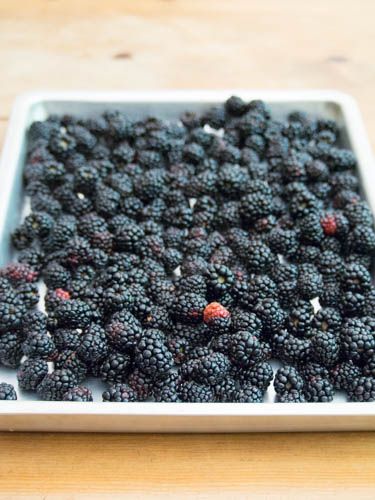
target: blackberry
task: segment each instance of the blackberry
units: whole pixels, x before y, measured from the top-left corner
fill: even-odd
[[[54,365],[56,369],[64,369],[68,370],[72,372],[75,378],[78,383],[82,382],[86,377],[88,372],[88,368],[85,362],[80,359],[75,351],[66,349],[62,352],[56,357]]]
[[[97,312],[91,308],[88,304],[81,300],[76,299],[66,300],[61,301],[54,311],[53,316],[56,321],[56,325],[59,327],[82,328],[86,326],[97,318]]]
[[[20,366],[17,372],[17,378],[19,387],[23,390],[35,390],[40,383],[47,374],[48,372],[48,366],[46,361],[41,359],[26,359]]]
[[[272,346],[275,356],[284,362],[290,364],[303,364],[310,360],[310,342],[309,340],[296,337],[283,329],[272,337]]]
[[[225,103],[225,109],[226,111],[229,115],[238,117],[244,114],[248,111],[249,105],[239,97],[237,96],[231,96]]]
[[[154,398],[156,402],[165,402],[169,403],[180,402],[179,396],[176,388],[174,387],[170,387],[166,386],[154,392]]]
[[[72,372],[68,370],[63,369],[59,369],[45,376],[41,382],[37,387],[37,391],[38,395],[42,400],[51,401],[57,400],[61,400],[66,392],[71,389],[76,385],[76,380]]]
[[[240,389],[234,392],[234,402],[239,403],[263,403],[264,393],[259,387],[253,386],[250,384],[246,384]]]
[[[351,360],[349,361],[343,362],[333,367],[330,371],[330,379],[335,389],[340,390],[348,390],[351,386],[353,382],[361,376],[361,370]]]
[[[214,387],[215,401],[220,402],[232,402],[234,398],[234,395],[237,390],[237,385],[234,379],[230,378],[231,377],[227,377],[218,382]]]
[[[349,400],[355,402],[370,402],[375,401],[375,377],[361,377],[354,379],[348,390]]]
[[[371,227],[367,226],[357,226],[349,233],[348,238],[348,244],[350,250],[362,255],[370,255],[374,253],[375,247],[375,235],[374,231]]]
[[[375,356],[372,356],[368,361],[363,367],[363,374],[367,376],[375,376]]]
[[[206,300],[204,297],[194,293],[181,293],[176,299],[173,309],[173,313],[176,318],[180,321],[185,322],[189,324],[200,323],[203,319],[203,312],[207,304]]]
[[[17,395],[13,385],[6,383],[2,382],[4,383],[0,383],[0,400],[17,400]]]
[[[150,329],[142,336],[136,346],[135,353],[135,361],[138,367],[147,375],[161,375],[167,372],[172,368],[173,362],[173,356],[164,343],[163,333],[158,330]]]
[[[25,335],[30,332],[46,332],[47,326],[47,316],[41,311],[35,310],[31,310],[33,311],[29,311],[24,315],[22,325],[22,331]]]
[[[88,365],[96,365],[105,358],[108,352],[108,346],[104,329],[98,325],[92,324],[83,331],[80,337],[80,343],[76,351],[80,359]]]
[[[272,263],[273,257],[272,253],[269,247],[265,243],[255,240],[249,242],[247,247],[246,264],[248,268],[251,272],[261,272],[268,269]]]
[[[297,288],[299,293],[302,298],[309,299],[319,296],[322,291],[323,287],[323,282],[322,277],[315,267],[316,266],[306,264],[302,267],[301,265],[297,283]]]
[[[370,273],[366,268],[359,264],[351,263],[344,266],[341,276],[341,280],[342,286],[345,291],[357,292],[364,293],[370,290],[371,286],[371,277]]]
[[[137,394],[128,384],[124,383],[119,383],[112,386],[107,390],[103,392],[103,402],[133,402],[137,401]]]
[[[261,362],[244,370],[237,371],[235,378],[240,381],[241,384],[249,384],[253,386],[257,387],[264,391],[268,388],[273,378],[273,372],[272,367],[267,361]]]
[[[251,312],[245,311],[241,309],[234,309],[232,313],[232,327],[233,331],[245,330],[249,332],[253,335],[259,337],[261,333],[262,329],[262,323],[256,314]]]
[[[342,322],[342,318],[340,313],[335,309],[331,307],[322,307],[314,316],[312,320],[311,326],[314,328],[323,332],[339,333]]]
[[[148,399],[151,395],[154,388],[154,384],[152,379],[148,376],[143,373],[136,367],[128,377],[127,382],[131,388],[136,392],[138,401],[144,401]]]
[[[292,366],[287,365],[278,369],[275,375],[274,384],[275,392],[278,394],[283,394],[289,392],[293,390],[300,392],[304,387],[304,383],[303,379],[296,369]]]
[[[230,290],[234,282],[234,276],[230,269],[223,265],[212,264],[209,265],[206,273],[207,279],[207,285],[208,293],[214,298],[219,298],[221,295]]]
[[[56,357],[57,353],[56,347],[51,337],[44,333],[29,333],[26,338],[22,345],[22,349],[24,354],[30,358],[38,358],[45,359],[51,361]]]
[[[309,379],[319,377],[324,378],[329,378],[330,376],[328,368],[325,367],[320,364],[313,361],[311,361],[299,366],[299,370],[302,375],[306,381],[311,380]]]
[[[361,226],[373,226],[373,218],[371,210],[367,202],[363,201],[358,201],[355,203],[353,203],[346,206],[344,212],[345,215],[349,221],[352,227]]]
[[[200,403],[208,402],[214,402],[214,393],[212,389],[208,386],[202,385],[197,383],[193,381],[189,381],[183,383],[179,385],[177,389],[177,393],[182,402],[188,402]]]
[[[2,296],[0,306],[0,330],[6,330],[9,328],[17,328],[21,325],[26,309],[25,305],[19,296],[18,298],[13,291],[9,291],[9,292]]]
[[[232,361],[240,366],[247,367],[255,364],[261,359],[262,353],[261,349],[261,345],[258,338],[245,330],[240,331],[231,336],[230,349],[230,353]]]
[[[223,354],[219,352],[217,352],[210,355],[204,357],[198,360],[195,365],[193,369],[192,376],[196,381],[206,385],[214,386],[222,380],[226,376],[229,371],[231,365],[228,357]]]
[[[289,256],[295,254],[298,248],[299,244],[298,235],[296,231],[292,230],[284,229],[280,228],[276,228],[271,231],[268,239],[268,243],[272,251],[282,255]]]
[[[278,299],[280,304],[282,308],[286,309],[290,308],[297,299],[297,281],[286,281],[278,285]]]
[[[217,187],[222,194],[227,197],[232,198],[239,196],[245,192],[247,186],[250,181],[250,178],[246,168],[231,164],[227,163],[221,166],[218,172],[217,183]]]
[[[270,191],[260,192],[262,191],[256,191],[242,197],[240,201],[240,205],[239,210],[241,216],[245,222],[250,223],[262,217],[264,217],[270,214],[272,210],[272,197]]]
[[[363,294],[355,292],[348,291],[343,294],[341,298],[341,302],[344,313],[348,316],[359,316],[363,313],[365,308],[366,298]]]
[[[281,403],[302,403],[306,402],[306,400],[304,394],[296,390],[291,390],[291,391],[278,395],[277,394],[276,402]]]
[[[314,359],[319,363],[325,366],[329,367],[333,365],[337,362],[339,357],[340,345],[335,334],[325,331],[321,332],[317,332],[312,338],[311,343],[311,353]]]
[[[114,246],[116,250],[123,251],[127,251],[136,253],[140,251],[144,234],[142,228],[134,223],[131,223],[126,225],[121,225],[116,228],[114,232]]]
[[[26,308],[30,309],[37,305],[39,301],[39,293],[37,284],[33,283],[23,283],[17,287],[16,291],[17,295],[21,300]]]
[[[314,310],[310,302],[305,300],[299,300],[294,303],[290,309],[288,317],[288,328],[291,333],[295,335],[303,337],[307,337],[309,329],[313,316]]]
[[[76,402],[92,402],[93,400],[92,393],[90,389],[86,387],[82,386],[75,386],[67,391],[63,396],[63,400],[65,401]]]
[[[110,353],[104,360],[100,367],[100,376],[103,381],[113,384],[116,383],[122,383],[126,381],[127,377],[131,370],[132,366],[132,362],[130,356],[126,354],[114,353]]]
[[[151,306],[145,317],[142,322],[142,326],[146,328],[158,329],[164,331],[170,331],[172,328],[172,323],[167,309],[163,307],[159,306]]]
[[[342,351],[346,358],[346,359],[351,360],[356,363],[365,363],[374,355],[375,349],[375,338],[371,330],[361,319],[355,318],[350,318],[343,323],[341,331],[341,343]]]
[[[259,300],[254,309],[254,311],[259,318],[261,319],[264,330],[273,332],[278,330],[282,328],[285,322],[286,317],[285,312],[281,309],[277,300],[270,298]]]
[[[19,366],[21,359],[23,355],[22,349],[22,345],[23,337],[15,332],[11,331],[0,334],[0,364],[12,368],[16,368]]]
[[[71,278],[70,272],[64,267],[60,263],[49,263],[43,271],[42,274],[45,284],[50,288],[65,288],[68,284]]]
[[[332,385],[328,379],[319,377],[315,377],[310,379],[306,385],[304,391],[307,402],[321,402],[325,403],[333,400],[334,393],[334,389]]]
[[[207,287],[205,278],[201,275],[197,274],[196,275],[184,276],[181,277],[177,284],[178,290],[180,292],[190,292],[201,296],[205,296],[207,292]]]
[[[231,324],[231,316],[229,311],[223,306],[219,303],[213,302],[206,306],[203,312],[203,317],[204,321],[209,327],[211,331],[217,334],[225,333],[229,331]]]

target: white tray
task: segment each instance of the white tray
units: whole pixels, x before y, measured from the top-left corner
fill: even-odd
[[[19,401],[0,401],[0,430],[144,432],[207,432],[375,430],[375,403],[347,403],[339,393],[332,403],[319,403],[281,404],[272,402],[274,394],[271,387],[263,404],[206,403],[101,403],[99,398],[103,388],[99,382],[93,382],[92,386],[96,403],[45,402],[37,401],[33,395],[18,390]],[[95,115],[109,108],[125,110],[132,118],[155,114],[161,117],[177,117],[184,109],[201,110],[215,103],[221,103],[232,94],[241,95],[245,100],[262,99],[269,103],[274,115],[281,117],[294,110],[299,110],[323,117],[335,119],[344,130],[343,139],[344,145],[350,146],[356,154],[364,193],[374,212],[375,206],[375,177],[374,160],[358,108],[351,97],[335,91],[254,91],[231,90],[225,91],[101,92],[40,92],[23,95],[16,100],[9,124],[0,165],[1,182],[0,215],[0,264],[6,264],[12,257],[9,235],[18,224],[23,207],[22,186],[22,172],[25,153],[25,131],[34,120],[43,119],[52,113],[62,114]],[[12,383],[17,387],[15,371],[0,367],[0,380]]]

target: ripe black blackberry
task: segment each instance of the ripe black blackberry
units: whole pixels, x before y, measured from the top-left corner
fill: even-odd
[[[271,298],[276,298],[278,289],[276,285],[272,279],[268,275],[264,274],[251,274],[248,280],[245,280],[241,283],[243,287],[245,284],[245,289],[242,297],[239,298],[239,301],[246,305],[248,309],[252,309],[252,305],[254,306],[258,300],[262,299]]]
[[[37,284],[33,283],[21,283],[16,289],[17,296],[21,299],[24,305],[28,309],[30,309],[37,305],[39,301],[39,292]]]
[[[213,299],[217,299],[226,292],[230,290],[234,282],[234,276],[230,269],[224,265],[210,264],[207,269],[206,273],[207,287],[209,295]]]
[[[124,383],[119,383],[112,386],[102,394],[103,402],[133,402],[137,401],[137,394],[128,384]]]
[[[207,304],[206,299],[202,296],[195,293],[182,293],[176,297],[176,300],[173,306],[173,313],[177,320],[185,323],[190,324],[200,323],[203,318],[203,312]]]
[[[270,298],[259,300],[254,309],[254,311],[259,318],[261,319],[264,330],[268,332],[272,332],[280,330],[283,326],[285,322],[286,317],[285,313],[281,308],[277,300]]]
[[[233,401],[237,403],[262,403],[264,396],[264,391],[258,387],[254,386],[250,384],[246,384],[234,392],[233,397]]]
[[[340,348],[340,344],[338,340],[336,335],[327,331],[319,331],[311,338],[311,353],[313,358],[319,363],[327,367],[334,365],[339,359]]]
[[[46,332],[47,328],[47,317],[42,311],[36,310],[31,310],[26,313],[23,318],[22,327],[22,331],[25,335],[30,332]]]
[[[333,400],[334,393],[334,389],[331,383],[328,379],[319,377],[315,377],[309,379],[305,386],[304,392],[307,402],[329,402]]]
[[[136,392],[138,401],[144,401],[151,397],[154,389],[155,384],[153,379],[146,375],[140,370],[137,368],[135,368],[128,377],[127,382],[131,389],[132,389]]]
[[[192,378],[198,382],[207,385],[214,386],[222,380],[228,373],[231,365],[229,358],[220,352],[216,352],[202,358],[198,360],[195,364],[192,371]]]
[[[234,332],[241,330],[245,330],[256,336],[260,336],[262,329],[262,323],[258,316],[254,313],[242,310],[243,309],[237,308],[232,311],[232,328]]]
[[[58,263],[49,263],[43,271],[42,274],[43,279],[47,286],[51,288],[65,288],[69,282],[71,278],[71,273],[64,267]]]
[[[312,299],[320,295],[322,291],[323,287],[323,282],[321,274],[317,270],[315,266],[310,264],[305,264],[300,266],[299,277],[298,275],[297,285],[298,291],[301,297],[307,299]]]
[[[156,375],[160,376],[168,372],[173,367],[173,357],[171,352],[169,351],[164,342],[164,334],[160,331],[155,329],[151,329],[144,332],[144,333],[136,345],[135,354],[135,362],[139,369],[148,375]]]
[[[4,295],[3,293],[0,299],[0,330],[4,331],[10,328],[19,328],[22,323],[24,315],[26,312],[26,307],[21,298],[17,296],[13,290],[9,288]]]
[[[278,394],[283,394],[295,390],[299,392],[304,388],[304,382],[302,377],[296,369],[292,366],[287,365],[283,367],[278,369],[275,375],[274,384],[275,392]]]
[[[366,304],[366,296],[360,293],[348,291],[343,293],[341,297],[341,304],[344,314],[348,316],[361,316],[364,312]]]
[[[293,255],[297,250],[299,245],[298,234],[295,230],[279,228],[275,228],[269,233],[268,243],[273,252],[287,256]]]
[[[371,287],[371,274],[366,268],[359,264],[355,263],[351,263],[344,266],[341,276],[341,280],[342,286],[345,291],[358,292],[363,294],[369,291]]]
[[[41,382],[37,387],[37,393],[40,398],[47,401],[62,400],[65,393],[76,385],[76,380],[73,373],[68,370],[63,369],[59,369],[45,376]]]
[[[318,363],[313,361],[309,361],[309,362],[303,364],[298,367],[299,370],[301,374],[306,381],[311,380],[309,379],[319,377],[324,378],[329,378],[329,372],[328,368],[325,367]]]
[[[336,334],[339,333],[342,322],[342,317],[339,311],[332,307],[321,307],[316,313],[312,319],[311,325],[314,329],[319,330],[323,332],[328,332]]]
[[[341,346],[343,354],[348,360],[351,360],[356,363],[365,363],[375,354],[375,339],[371,329],[361,319],[355,318],[350,318],[343,323],[341,331]]]
[[[65,401],[76,402],[92,402],[93,398],[92,393],[90,389],[84,386],[75,386],[67,391],[63,396],[63,400]]]
[[[172,329],[172,322],[169,313],[167,309],[161,306],[151,306],[149,310],[145,316],[142,322],[142,326],[145,328],[158,329],[167,332]]]
[[[4,383],[0,383],[0,400],[17,400],[17,395],[13,385],[6,383],[2,382]]]
[[[270,214],[272,210],[272,197],[269,189],[263,191],[255,191],[245,195],[241,198],[239,211],[241,216],[245,222],[250,223],[262,217],[266,216]]]
[[[276,357],[285,363],[298,365],[305,364],[306,362],[311,360],[310,344],[310,340],[296,337],[284,330],[282,330],[274,334],[271,341],[273,352]]]
[[[238,365],[243,367],[247,367],[255,364],[261,359],[262,353],[261,344],[258,338],[246,330],[241,330],[231,336],[230,349],[230,355],[233,362]]]
[[[362,255],[370,255],[374,252],[375,248],[375,233],[371,226],[360,226],[355,227],[348,235],[348,245],[350,250]]]
[[[350,223],[352,227],[363,226],[373,226],[373,218],[371,210],[367,202],[363,200],[361,200],[354,203],[348,204],[345,208],[344,213]]]
[[[14,368],[18,368],[20,362],[23,355],[22,348],[23,335],[12,331],[8,331],[0,335],[0,363],[7,367]]]
[[[26,359],[20,366],[17,372],[17,378],[19,387],[23,390],[35,390],[40,383],[47,374],[48,372],[48,366],[46,361],[41,359]]]
[[[330,370],[329,377],[335,389],[340,390],[348,390],[351,386],[353,382],[361,376],[361,369],[357,366],[351,360],[349,361],[343,362],[335,366]]]
[[[98,365],[106,356],[108,352],[108,345],[104,329],[100,325],[92,324],[83,331],[80,337],[80,343],[76,351],[80,359],[88,365]]]
[[[309,301],[300,299],[293,303],[289,311],[288,318],[288,328],[291,333],[295,335],[303,337],[307,337],[313,316],[314,311],[313,307]]]
[[[52,338],[45,333],[41,333],[37,332],[36,333],[30,332],[27,336],[25,340],[22,345],[22,350],[24,354],[30,358],[38,358],[45,359],[51,361],[55,359],[57,355],[56,347]]]
[[[238,380],[241,385],[248,384],[255,386],[259,388],[264,391],[268,388],[273,378],[273,373],[272,366],[266,361],[264,361],[245,369],[239,369],[235,368],[233,375],[236,380]]]
[[[226,377],[223,379],[214,386],[215,402],[232,402],[234,399],[234,395],[238,388],[238,385],[235,380],[230,377]]]
[[[370,376],[366,377],[361,377],[354,379],[349,388],[348,391],[349,400],[355,402],[371,402],[375,401],[375,378]]]
[[[118,383],[122,383],[126,381],[129,374],[132,368],[132,361],[129,355],[125,354],[117,353],[110,353],[103,361],[100,367],[100,376],[102,380],[111,384]]]
[[[231,96],[225,103],[225,109],[227,113],[231,116],[236,116],[236,117],[240,116],[244,114],[248,111],[249,107],[248,103],[247,103],[237,96]]]
[[[291,391],[281,394],[277,395],[276,402],[281,403],[302,403],[307,402],[303,393],[296,390],[291,390]]]
[[[193,381],[188,381],[180,384],[177,388],[177,392],[180,399],[184,402],[195,402],[193,403],[213,402],[215,397],[214,392],[209,386],[203,385]]]
[[[98,318],[98,313],[86,303],[84,301],[76,299],[70,300],[62,300],[53,312],[53,318],[55,319],[57,327],[82,328],[88,325],[92,321]]]
[[[363,374],[367,376],[374,376],[375,378],[375,356],[372,356],[368,361],[363,367]]]
[[[64,369],[68,370],[72,372],[77,382],[78,383],[82,382],[86,377],[88,373],[88,368],[85,362],[80,359],[75,350],[66,349],[59,353],[54,362],[55,369]]]

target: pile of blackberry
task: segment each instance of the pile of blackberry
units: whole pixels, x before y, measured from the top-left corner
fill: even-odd
[[[274,118],[264,102],[231,97],[222,105],[212,107],[200,114],[187,111],[174,121],[150,117],[137,121],[116,110],[96,117],[53,116],[31,125],[23,184],[32,209],[11,237],[19,259],[0,271],[0,364],[16,369],[20,391],[35,391],[42,400],[93,401],[85,380],[93,375],[107,385],[102,401],[213,402],[262,402],[272,381],[278,402],[331,402],[335,391],[345,391],[349,401],[375,401],[375,292],[370,273],[375,246],[373,219],[369,206],[361,196],[354,154],[340,146],[340,131],[337,123],[294,112],[282,121]],[[0,399],[16,399],[14,388],[1,384]],[[48,287],[44,297],[40,297],[40,280]],[[270,361],[282,364],[274,375]]]

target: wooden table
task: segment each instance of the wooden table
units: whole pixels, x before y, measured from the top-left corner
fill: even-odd
[[[375,145],[375,63],[373,55],[375,40],[374,22],[375,6],[374,1],[316,0],[310,2],[270,0],[169,0],[139,1],[101,0],[1,0],[0,5],[0,141],[4,132],[13,100],[18,93],[33,89],[250,88],[334,88],[351,93],[358,99],[373,145]],[[109,494],[126,491],[131,498],[158,493],[171,497],[198,496],[229,497],[267,495],[271,498],[298,496],[310,498],[323,494],[375,498],[375,433],[243,435],[153,435],[11,434],[1,433],[0,438],[0,491],[5,497],[22,492],[28,497],[53,492],[85,492]]]

